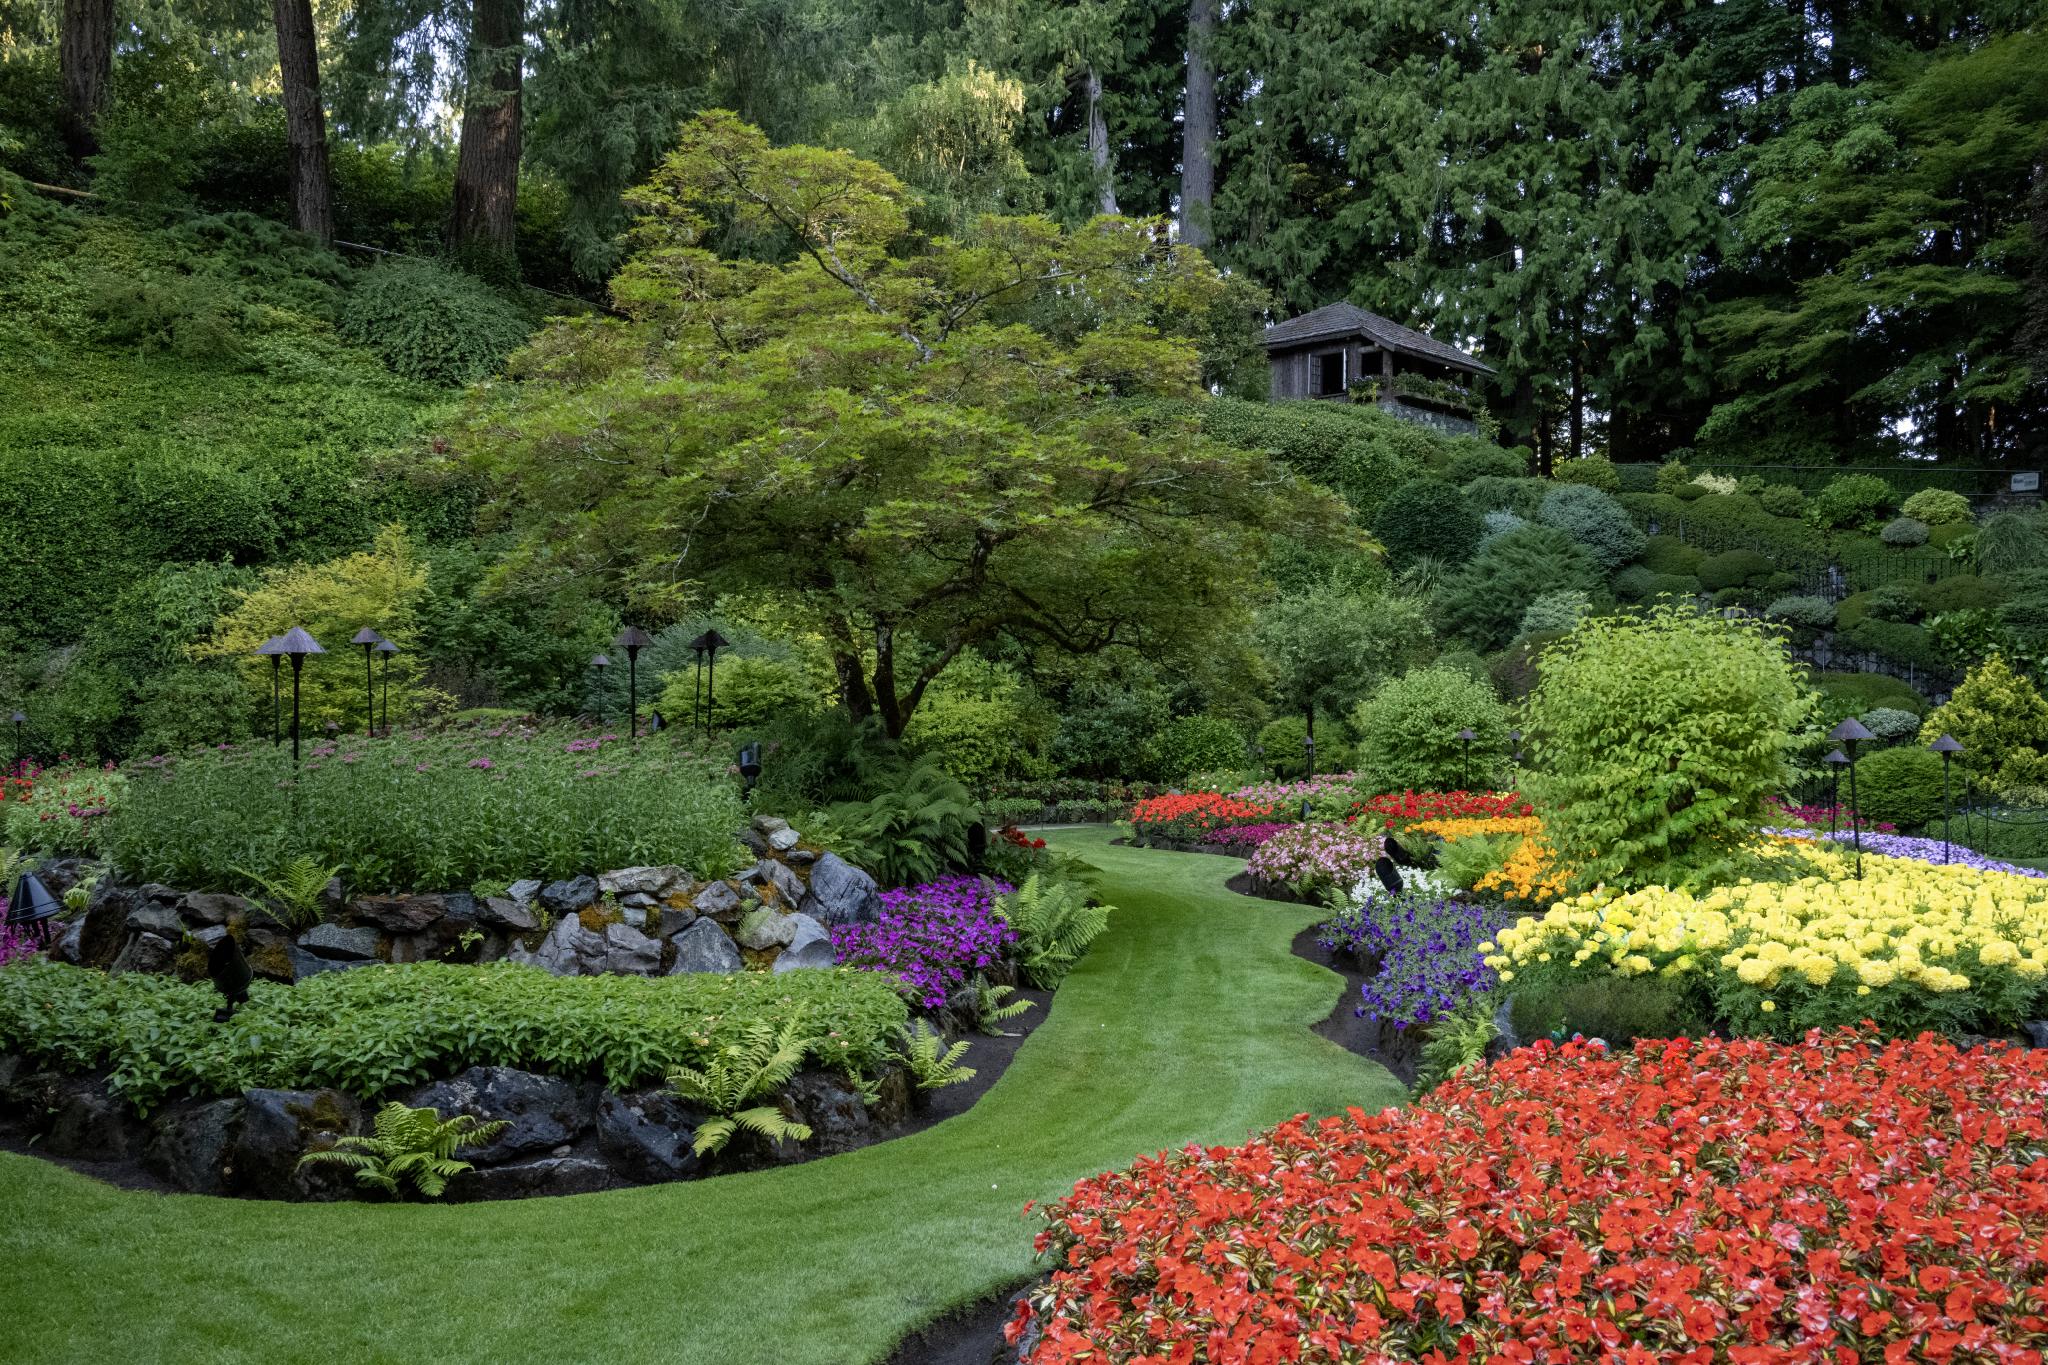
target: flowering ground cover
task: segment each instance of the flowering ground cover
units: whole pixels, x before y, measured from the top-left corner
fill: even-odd
[[[1285,782],[1271,781],[1253,784],[1235,790],[1231,795],[1237,799],[1258,803],[1297,805],[1303,799],[1314,799],[1349,790],[1356,785],[1356,773],[1320,774],[1309,778]]]
[[[1768,798],[1765,803],[1767,818],[1780,823],[1824,830],[1832,826],[1846,830],[1856,818],[1856,813],[1846,805],[1802,804],[1790,803],[1777,798]],[[1867,832],[1893,833],[1897,827],[1889,822],[1875,822],[1864,820],[1860,826]]]
[[[1208,831],[1201,837],[1204,844],[1235,846],[1261,846],[1276,835],[1293,827],[1291,822],[1268,821],[1250,824],[1223,826]]]
[[[1534,808],[1516,792],[1419,792],[1408,790],[1401,793],[1377,795],[1352,807],[1353,818],[1372,817],[1392,826],[1398,822],[1459,819],[1491,819],[1534,815]]]
[[[1289,884],[1305,892],[1334,887],[1348,891],[1366,877],[1385,849],[1381,837],[1341,824],[1291,825],[1265,841],[1247,861],[1247,871],[1259,880]]]
[[[873,923],[836,926],[831,931],[836,963],[893,974],[912,998],[927,1008],[941,1008],[951,994],[978,973],[996,964],[1017,938],[1012,928],[995,914],[996,897],[1014,889],[1006,883],[988,883],[977,877],[951,876],[930,883],[883,892],[881,917]]]
[[[1991,871],[2036,878],[2048,878],[2048,872],[1990,858],[1952,842],[1945,846],[1943,840],[1872,832],[1866,829],[1861,836],[1861,844],[1865,852],[1938,864],[1961,865],[1980,871]],[[1800,828],[1783,828],[1766,832],[1791,838],[1830,839],[1843,846],[1852,845],[1856,838],[1850,830],[1840,830],[1832,836]]]
[[[1335,913],[1318,931],[1317,942],[1325,951],[1348,953],[1361,962],[1378,964],[1375,973],[1363,984],[1357,1013],[1390,1023],[1398,1030],[1432,1023],[1458,1008],[1475,993],[1492,989],[1496,980],[1479,947],[1509,924],[1516,913],[1504,907],[1427,894],[1390,895],[1376,889]]]
[[[1275,814],[1274,803],[1245,800],[1215,792],[1168,793],[1134,803],[1128,818],[1135,834],[1141,838],[1175,841],[1198,841],[1212,829],[1258,821]]]
[[[1951,1033],[2008,1031],[2048,1010],[2048,881],[2008,873],[1867,854],[1858,880],[1840,850],[1779,842],[1761,860],[1757,876],[1698,894],[1652,886],[1618,896],[1599,892],[1572,897],[1501,932],[1486,961],[1507,982],[1564,983],[1603,976],[1661,978],[1684,990],[1701,1017],[1725,1022],[1739,1033],[1794,1037],[1807,1028],[1874,1019],[1890,1033],[1909,1034],[1925,1028]]]
[[[1629,1053],[1539,1043],[1489,1067],[1468,1069],[1410,1109],[1292,1120],[1240,1147],[1186,1147],[1086,1181],[1046,1210],[1038,1244],[1059,1266],[1009,1329],[1040,1328],[1028,1365],[1464,1362],[1629,1362],[2040,1361],[2048,1344],[2048,1160],[2048,1051],[1960,1050],[1934,1039],[1885,1044],[1843,1030],[1789,1046],[1758,1040],[1645,1042]]]

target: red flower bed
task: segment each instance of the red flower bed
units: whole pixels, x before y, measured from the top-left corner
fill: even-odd
[[[1290,1121],[1242,1147],[1190,1148],[1082,1182],[1046,1215],[1038,1245],[1063,1265],[1010,1326],[1013,1341],[1034,1317],[1044,1330],[1029,1365],[1465,1362],[2040,1362],[2048,1342],[2048,1052],[1993,1046],[1964,1053],[1932,1037],[1884,1045],[1845,1029],[1792,1047],[1758,1040],[1642,1043],[1629,1055],[1542,1043],[1443,1085],[1412,1109]]]
[[[1516,792],[1417,792],[1409,790],[1398,794],[1382,794],[1351,806],[1351,819],[1366,815],[1378,817],[1387,822],[1471,818],[1508,818],[1535,814],[1534,807]]]
[[[1177,840],[1198,840],[1210,830],[1226,826],[1255,823],[1277,810],[1273,804],[1252,802],[1213,792],[1174,793],[1148,798],[1133,804],[1129,819],[1138,836]]]

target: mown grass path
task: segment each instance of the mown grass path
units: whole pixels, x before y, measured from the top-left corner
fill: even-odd
[[[1024,1201],[1057,1196],[1080,1176],[1190,1141],[1229,1142],[1292,1114],[1399,1103],[1403,1093],[1389,1074],[1310,1032],[1336,1001],[1340,978],[1289,954],[1289,941],[1317,912],[1233,896],[1221,883],[1241,865],[1218,857],[1111,848],[1107,829],[1058,832],[1057,844],[1096,863],[1117,915],[996,1087],[969,1113],[911,1137],[797,1168],[571,1198],[466,1206],[291,1205],[122,1192],[29,1158],[0,1154],[0,1361],[665,1361],[707,1365],[857,1365],[883,1356],[907,1331],[1030,1275],[1032,1225],[1019,1216]]]

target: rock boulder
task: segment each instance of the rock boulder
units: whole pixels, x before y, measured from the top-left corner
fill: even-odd
[[[486,1143],[461,1151],[461,1158],[481,1165],[501,1163],[576,1142],[592,1125],[592,1097],[586,1088],[570,1081],[504,1067],[473,1067],[450,1079],[416,1089],[405,1102],[414,1107],[433,1107],[444,1120],[464,1112],[483,1122],[506,1120],[510,1126]]]
[[[821,855],[811,869],[809,888],[797,908],[826,926],[873,922],[880,917],[881,903],[879,889],[871,876],[847,863],[836,854],[828,852]]]
[[[736,946],[714,920],[701,918],[674,938],[676,957],[669,974],[704,972],[730,973],[742,970],[744,963]]]

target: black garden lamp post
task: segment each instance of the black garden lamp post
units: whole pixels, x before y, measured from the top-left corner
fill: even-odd
[[[1313,714],[1311,711],[1305,735],[1304,743],[1306,768],[1305,775],[1307,779],[1312,780],[1315,774],[1315,743],[1313,733]]]
[[[307,657],[326,653],[325,649],[301,627],[294,627],[279,639],[280,652],[291,661],[294,681],[293,698],[293,723],[291,729],[293,743],[292,758],[296,768],[300,758],[300,741],[301,679],[304,663]]]
[[[610,667],[612,662],[606,654],[600,652],[591,657],[590,666],[597,671],[597,686],[598,708],[597,719],[601,728],[604,723],[604,671]]]
[[[382,639],[374,646],[374,650],[381,657],[380,670],[382,689],[382,705],[381,728],[387,738],[390,732],[388,707],[389,699],[389,664],[391,656],[398,652],[398,647],[387,639]]]
[[[652,643],[652,637],[638,627],[628,626],[620,631],[614,642],[614,647],[621,649],[627,654],[629,665],[629,690],[630,738],[637,740],[638,728],[637,699],[637,656],[641,649]]]
[[[62,904],[33,873],[24,873],[17,882],[7,910],[6,923],[10,926],[29,926],[34,937],[39,941],[46,941],[49,920],[61,912]]]
[[[658,733],[665,728],[666,723],[659,709],[655,707],[650,709],[649,728],[650,735]]]
[[[372,673],[372,655],[377,645],[383,641],[383,637],[373,629],[364,626],[352,638],[352,643],[361,647],[364,655],[365,667],[366,733],[374,736],[376,728],[375,700]]]
[[[18,709],[12,712],[10,720],[14,730],[14,763],[12,775],[18,777],[23,774],[25,767],[24,735],[27,718],[24,712]]]
[[[1859,802],[1856,777],[1856,747],[1859,742],[1873,738],[1873,734],[1852,716],[1830,731],[1830,737],[1842,745],[1847,754],[1850,780],[1850,816],[1853,842],[1855,849],[1855,875],[1860,881],[1861,871],[1861,847]]]
[[[1472,746],[1477,737],[1472,728],[1466,727],[1457,732],[1456,738],[1462,742],[1464,751],[1463,770],[1460,783],[1466,790],[1470,791],[1471,763]]]
[[[1928,747],[1931,751],[1939,754],[1942,760],[1944,777],[1944,864],[1949,863],[1951,858],[1950,825],[1952,809],[1950,768],[1953,756],[1963,750],[1963,746],[1949,734],[1944,733]]]
[[[268,639],[255,651],[257,655],[270,657],[272,663],[273,685],[273,745],[281,743],[280,714],[280,669],[285,651],[283,644],[284,636],[273,636]]]
[[[715,628],[710,628],[691,641],[690,646],[696,661],[696,687],[693,691],[693,729],[700,724],[704,733],[709,734],[714,727],[715,697],[715,665],[717,651],[731,645]],[[703,703],[700,716],[697,703],[700,697]]]
[[[738,770],[743,779],[745,796],[750,798],[762,771],[762,756],[760,743],[748,743],[740,749],[737,764]]]
[[[1831,840],[1836,832],[1837,820],[1839,812],[1839,781],[1841,768],[1850,763],[1848,757],[1838,748],[1828,754],[1823,761],[1829,765],[1830,787],[1830,803],[1829,808],[1830,822],[1829,835]]]
[[[1510,729],[1507,734],[1512,747],[1511,758],[1511,764],[1518,769],[1524,759],[1521,744],[1523,733],[1518,729]]]

